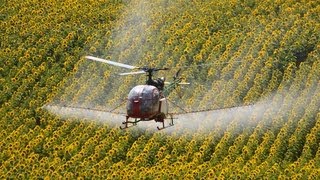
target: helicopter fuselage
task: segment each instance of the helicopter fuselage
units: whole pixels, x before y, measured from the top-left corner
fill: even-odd
[[[127,113],[127,117],[130,118],[138,118],[141,120],[150,120],[154,119],[159,122],[163,122],[160,120],[162,120],[167,116],[168,112],[167,101],[163,94],[161,92],[157,87],[150,85],[138,85],[131,89],[131,90],[128,95],[127,106],[126,105]]]

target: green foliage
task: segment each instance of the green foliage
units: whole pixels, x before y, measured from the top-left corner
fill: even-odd
[[[226,1],[172,1],[158,0],[146,2],[136,0],[124,1],[119,0],[97,1],[81,0],[73,1],[21,1],[13,0],[0,2],[0,31],[0,170],[0,178],[36,179],[76,178],[125,179],[141,178],[150,179],[175,179],[184,177],[192,179],[233,178],[241,179],[254,178],[280,178],[315,179],[319,178],[320,160],[320,50],[320,4],[316,1],[244,1],[240,0]],[[199,95],[191,91],[184,95],[186,108],[201,107],[210,108],[254,103],[262,99],[270,99],[275,107],[269,106],[261,111],[256,111],[246,116],[248,123],[243,125],[236,114],[225,123],[223,118],[228,113],[223,113],[214,117],[202,117],[197,120],[202,121],[195,132],[186,130],[181,133],[165,134],[161,132],[121,131],[108,125],[80,119],[68,118],[63,119],[44,110],[41,106],[53,101],[78,103],[84,106],[102,107],[106,104],[113,104],[127,93],[130,86],[134,84],[132,77],[127,77],[121,82],[113,81],[113,68],[86,62],[82,56],[91,54],[123,62],[152,64],[172,67],[210,63],[215,65],[201,69],[191,68],[186,73],[200,81],[205,79],[210,82],[208,86],[197,86],[194,90],[206,93],[200,102],[195,101]],[[120,87],[110,95],[105,90],[109,87]],[[209,124],[211,118],[216,118],[213,124]],[[207,133],[202,133],[209,128],[213,128]]]

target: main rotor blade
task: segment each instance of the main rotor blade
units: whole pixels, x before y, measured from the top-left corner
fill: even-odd
[[[147,73],[144,71],[137,71],[135,72],[121,73],[118,75],[129,75],[142,74]]]
[[[101,62],[109,64],[116,66],[125,68],[130,69],[136,69],[137,67],[125,64],[112,61],[104,59],[91,56],[85,56],[86,59],[87,57],[87,59]]]
[[[214,61],[213,63],[209,63],[194,65],[195,64],[192,65],[180,66],[174,67],[177,68],[183,68],[198,67],[211,66],[215,65]],[[235,61],[233,62],[237,63],[244,62],[242,61],[238,60],[240,61]],[[229,64],[229,62],[225,62],[222,64]]]
[[[181,82],[177,84],[181,85],[190,85],[192,83],[184,82]],[[165,82],[163,83],[169,85],[173,83],[169,82],[165,81],[167,82]]]

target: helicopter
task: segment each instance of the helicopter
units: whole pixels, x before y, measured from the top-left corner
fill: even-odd
[[[186,82],[182,82],[182,78],[179,77],[181,69],[178,70],[175,74],[172,82],[166,82],[164,77],[154,79],[153,74],[158,71],[166,71],[170,68],[140,67],[133,66],[92,56],[85,56],[86,59],[100,62],[109,64],[115,66],[138,71],[129,72],[125,73],[121,73],[118,75],[127,75],[146,74],[146,83],[142,85],[137,85],[130,90],[127,98],[126,109],[126,119],[121,123],[125,126],[120,126],[120,129],[126,129],[133,126],[136,126],[138,122],[143,121],[150,121],[154,120],[156,122],[162,123],[161,127],[157,126],[158,131],[174,125],[174,118],[172,113],[169,113],[168,99],[166,97],[170,92],[180,85],[189,85],[190,83]],[[168,125],[165,124],[165,120],[169,120]],[[130,118],[133,119],[135,120],[130,120]]]
[[[85,56],[84,58],[89,60],[96,61],[123,68],[129,69],[134,71],[117,74],[122,76],[131,75],[146,74],[146,79],[145,84],[139,84],[134,86],[129,92],[127,98],[123,99],[117,106],[110,108],[91,107],[79,105],[69,105],[64,102],[60,102],[57,104],[45,105],[42,107],[46,109],[51,108],[55,109],[66,108],[77,110],[85,110],[102,112],[115,114],[116,115],[124,115],[125,119],[119,129],[125,129],[136,126],[140,121],[150,121],[154,120],[157,124],[161,122],[162,126],[157,126],[158,131],[169,127],[174,126],[174,121],[179,115],[208,112],[239,107],[249,106],[253,104],[239,105],[234,105],[223,107],[204,107],[204,106],[193,108],[188,107],[184,108],[180,105],[185,104],[180,100],[184,99],[194,92],[193,86],[186,88],[180,85],[190,85],[191,83],[185,81],[186,77],[180,77],[181,71],[182,71],[192,68],[199,70],[203,70],[205,66],[209,67],[215,64],[213,63],[199,64],[195,64],[184,66],[175,66],[178,70],[173,76],[173,81],[167,82],[165,77],[153,78],[154,73],[161,71],[166,71],[171,70],[171,68],[141,67],[134,66],[109,60],[92,56]],[[125,114],[122,108],[118,111],[126,102],[126,107]],[[169,103],[174,106],[169,113]],[[195,76],[190,79],[197,79],[199,76]],[[36,125],[40,125],[40,121],[36,121]],[[184,90],[184,95],[181,94],[180,90]],[[171,94],[176,89],[176,94],[171,95]],[[197,81],[191,84],[197,85]],[[197,98],[203,98],[201,95]],[[174,95],[178,95],[175,99]],[[240,60],[235,62],[241,62]],[[169,95],[170,95],[170,99],[168,99]],[[169,100],[173,98],[173,101]]]

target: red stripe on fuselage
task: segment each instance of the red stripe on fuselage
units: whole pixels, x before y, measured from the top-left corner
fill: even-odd
[[[132,115],[136,117],[139,117],[140,115],[140,101],[138,98],[137,100],[133,100],[133,114]]]

